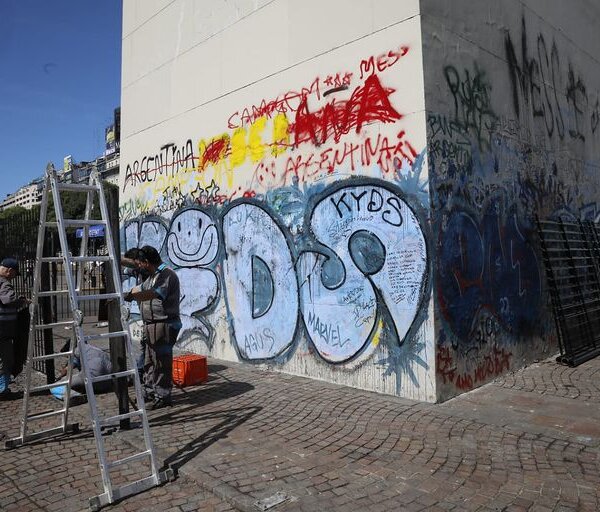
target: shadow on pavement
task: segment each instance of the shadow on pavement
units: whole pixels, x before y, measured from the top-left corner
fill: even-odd
[[[174,406],[189,404],[193,404],[199,406],[204,406],[221,400],[228,399],[246,393],[255,389],[254,386],[246,382],[228,380],[227,382],[208,381],[192,390],[188,390],[180,388],[181,393],[172,396]]]
[[[225,382],[221,381],[217,382],[206,382],[194,390],[188,391],[181,389],[182,393],[173,396],[173,406],[160,415],[150,418],[150,424],[152,428],[165,425],[184,423],[188,421],[221,420],[198,437],[188,442],[164,461],[164,468],[170,467],[176,472],[182,466],[194,458],[209,446],[223,438],[229,433],[263,409],[257,406],[233,408],[203,413],[197,411],[197,409],[219,401],[232,398],[254,390],[254,386],[246,382],[228,380]],[[211,371],[215,371],[213,367],[218,365],[211,365]]]
[[[198,437],[189,442],[172,455],[165,459],[163,469],[170,468],[177,472],[179,468],[194,458],[201,452],[214,443],[221,439],[227,437],[227,434],[248,420],[257,413],[261,411],[263,407],[245,407],[247,408],[231,409],[203,414],[194,416],[197,419],[209,419],[222,418],[222,421],[212,427]]]
[[[200,419],[204,416],[194,411],[197,409],[222,400],[231,398],[245,393],[254,390],[254,386],[246,382],[231,381],[223,383],[205,383],[190,393],[183,390],[183,394],[173,396],[173,406],[167,409],[162,409],[165,413],[150,417],[150,426],[154,427],[184,422],[188,420]]]
[[[229,367],[221,364],[208,364],[208,374],[221,372],[221,371],[229,369]],[[220,375],[220,376],[224,378],[224,376]]]

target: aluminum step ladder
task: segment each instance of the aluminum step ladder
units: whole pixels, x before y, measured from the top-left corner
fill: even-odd
[[[61,183],[53,166],[49,164],[46,170],[41,206],[34,277],[30,310],[32,320],[30,324],[20,436],[6,441],[6,448],[15,448],[30,442],[57,435],[78,432],[79,424],[68,422],[75,349],[79,347],[81,365],[104,489],[103,493],[89,499],[90,509],[94,511],[121,499],[161,484],[174,478],[173,469],[159,471],[143,398],[142,389],[133,353],[128,321],[128,312],[123,303],[120,278],[111,232],[108,225],[108,210],[100,179],[95,169],[90,176],[88,184]],[[112,338],[117,337],[124,339],[129,370],[91,378],[87,373],[86,348],[91,340]],[[143,451],[119,460],[108,461],[105,444],[102,433],[103,428],[118,426],[119,422],[135,417],[141,421],[145,446]],[[108,417],[100,417],[93,386],[95,382],[110,380],[114,383],[121,378],[131,379],[134,383],[137,408],[129,412]],[[102,299],[119,301],[121,314],[121,330],[87,336],[83,329],[83,314],[79,304],[83,301],[93,301]],[[115,293],[81,294],[81,285],[83,281],[83,264],[87,262],[104,262],[111,264]],[[73,329],[74,335],[69,350],[40,356],[32,355],[36,331],[56,328],[69,327]],[[68,356],[66,380],[39,386],[32,385],[32,371],[34,362]],[[68,295],[73,318],[65,321],[44,324],[38,312],[38,298],[58,295]],[[110,473],[112,468],[143,459],[149,460],[151,471],[147,477],[118,487],[113,485]],[[35,414],[29,414],[31,393],[50,390],[59,386],[66,386],[61,409]],[[68,289],[40,291],[42,262],[63,262]],[[60,191],[82,192],[87,195],[84,219],[64,219]],[[105,232],[108,256],[87,256],[89,229],[93,224],[106,226]],[[43,257],[44,240],[47,228],[57,228],[62,256],[54,257]],[[79,257],[70,255],[66,227],[82,227],[83,231]],[[53,416],[60,417],[60,425],[36,431],[30,428],[30,423]],[[90,219],[95,193],[98,197],[102,219]],[[53,200],[57,222],[47,221],[50,193]],[[72,263],[78,264],[74,273]]]

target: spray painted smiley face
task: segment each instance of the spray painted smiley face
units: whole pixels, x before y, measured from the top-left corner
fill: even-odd
[[[218,251],[218,235],[216,227],[211,217],[202,211],[195,209],[188,209],[182,211],[172,219],[171,225],[167,239],[167,249],[170,260],[175,264],[181,267],[192,267],[206,265],[214,260]]]

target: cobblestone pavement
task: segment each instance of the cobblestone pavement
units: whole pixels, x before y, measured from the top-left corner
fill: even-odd
[[[575,368],[566,368],[549,359],[512,374],[482,388],[442,404],[424,404],[225,362],[211,361],[209,382],[174,393],[174,407],[149,412],[154,440],[160,460],[180,471],[175,481],[122,501],[106,510],[259,510],[258,505],[271,503],[263,500],[276,496],[286,500],[269,511],[353,511],[430,510],[537,511],[600,510],[600,357]],[[58,510],[65,511],[86,510],[88,498],[102,491],[86,404],[73,407],[73,418],[83,424],[81,433],[4,452],[0,472],[0,510]],[[141,445],[139,428],[107,436],[112,455],[125,456]],[[21,401],[0,402],[1,430],[8,438],[17,434]],[[123,468],[117,478],[129,478],[140,468]],[[114,394],[101,395],[100,403],[114,402]],[[51,397],[35,397],[44,406],[54,403]]]

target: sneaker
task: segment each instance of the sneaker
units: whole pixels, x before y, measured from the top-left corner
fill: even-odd
[[[154,410],[166,407],[171,407],[172,405],[172,401],[170,397],[157,397],[148,407],[149,410]]]

